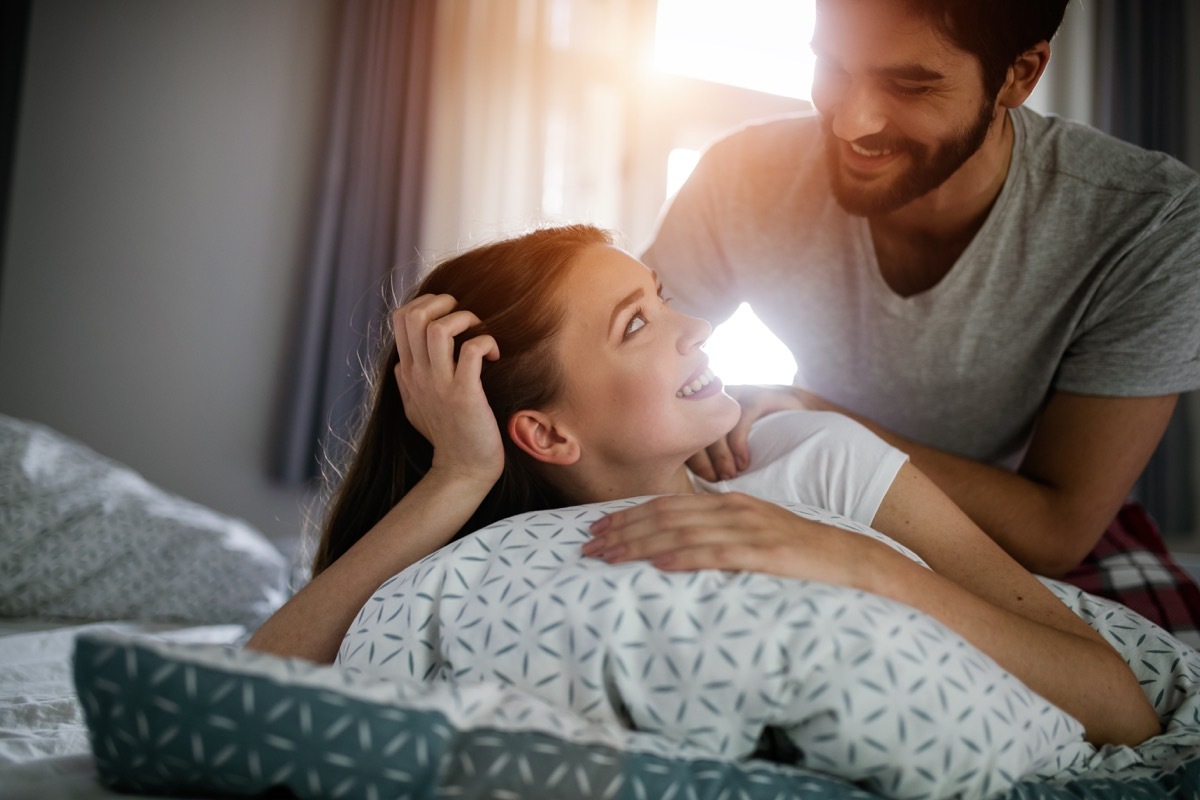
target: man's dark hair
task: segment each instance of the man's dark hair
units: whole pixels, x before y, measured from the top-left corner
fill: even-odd
[[[1050,41],[1061,24],[1069,0],[905,0],[914,11],[932,22],[935,28],[958,48],[974,54],[981,63],[984,89],[988,97],[995,97],[1003,85],[1008,69],[1018,57],[1041,41]]]

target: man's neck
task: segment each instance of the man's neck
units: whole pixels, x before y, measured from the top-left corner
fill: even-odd
[[[1008,113],[1003,109],[981,148],[942,186],[889,214],[869,219],[869,223],[882,275],[892,289],[901,296],[911,296],[933,287],[948,273],[982,226],[1004,185],[1012,159],[1013,129]]]

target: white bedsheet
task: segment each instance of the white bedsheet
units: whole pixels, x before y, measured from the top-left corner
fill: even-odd
[[[103,788],[95,779],[86,728],[73,686],[72,657],[75,636],[84,630],[109,630],[182,642],[221,643],[235,642],[247,632],[241,625],[229,625],[185,627],[131,622],[79,623],[30,619],[0,619],[0,799],[27,798],[75,800],[119,797]]]

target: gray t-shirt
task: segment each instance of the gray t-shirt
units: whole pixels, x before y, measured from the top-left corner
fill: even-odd
[[[1130,146],[1091,128],[1023,109],[1011,112],[1015,132],[1013,157],[1006,183],[980,231],[946,276],[928,291],[901,298],[882,280],[867,221],[844,212],[830,194],[819,125],[812,115],[781,117],[753,124],[712,145],[668,209],[643,260],[658,271],[677,308],[719,323],[744,301],[791,350],[799,365],[796,383],[911,439],[976,459],[1015,466],[1027,445],[1037,415],[1053,389],[1098,396],[1153,396],[1200,388],[1200,176],[1165,155]]]

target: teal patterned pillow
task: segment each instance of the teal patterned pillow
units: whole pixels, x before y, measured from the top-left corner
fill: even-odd
[[[360,800],[415,797],[538,798],[601,798],[732,797],[755,800],[785,797],[803,800],[872,800],[873,796],[840,781],[801,769],[762,762],[747,764],[712,759],[697,750],[662,737],[592,723],[524,693],[492,683],[430,686],[407,681],[384,682],[305,662],[212,645],[188,645],[106,633],[89,633],[78,637],[74,663],[76,687],[87,723],[98,774],[103,785],[118,791],[159,794],[256,795],[281,787],[297,798]]]
[[[699,797],[750,800],[876,800],[880,795],[798,767],[716,759],[665,737],[596,724],[510,687],[484,682],[461,685],[378,681],[307,663],[209,645],[189,645],[107,632],[79,636],[75,660],[76,687],[89,729],[98,773],[104,784],[120,791],[198,795],[259,795],[278,786],[294,797],[375,800],[386,797],[599,798],[622,800]],[[1167,719],[1167,732],[1135,748],[1094,748],[1082,743],[1061,750],[1056,764],[996,795],[1007,800],[1116,800],[1200,797],[1200,654],[1144,627],[1117,607],[1085,599],[1108,637],[1121,639],[1127,656],[1136,657],[1154,695],[1170,684],[1176,693],[1161,693],[1159,709]]]
[[[847,588],[746,573],[664,573],[645,563],[612,565],[580,555],[589,524],[607,510],[640,502],[641,498],[523,515],[494,524],[430,556],[386,582],[365,605],[340,647],[337,664],[367,676],[465,687],[478,682],[507,684],[599,723],[660,733],[725,760],[748,757],[768,732],[782,733],[794,762],[854,781],[890,797],[985,796],[1036,770],[1065,745],[1082,741],[1081,724],[1034,693],[944,625],[902,604]],[[788,505],[794,512],[846,528],[849,535],[885,536],[845,519],[808,506]]]

